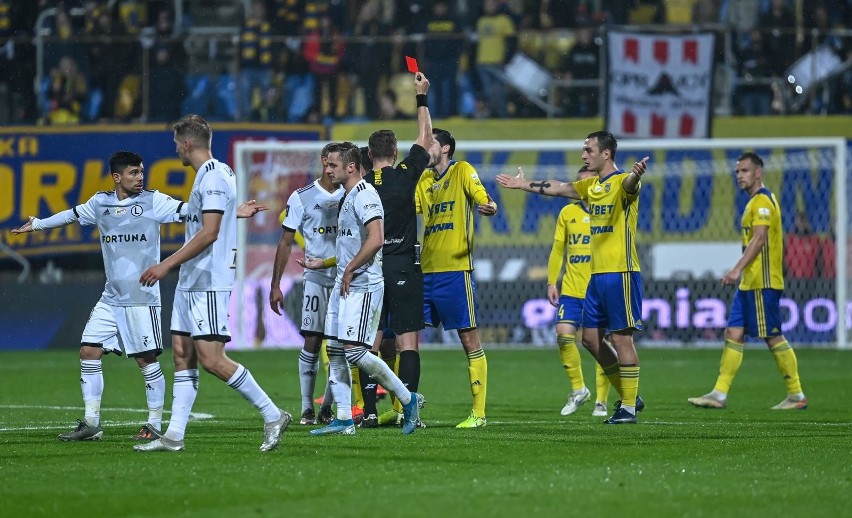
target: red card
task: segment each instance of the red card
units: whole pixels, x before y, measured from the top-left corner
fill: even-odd
[[[417,61],[415,58],[408,56],[405,57],[408,71],[412,73],[416,73],[419,72]]]

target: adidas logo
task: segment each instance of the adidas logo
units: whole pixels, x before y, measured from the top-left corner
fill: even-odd
[[[154,390],[154,389],[150,384],[146,383],[146,390]]]
[[[407,282],[404,280],[399,280],[396,284],[401,286],[405,284]]]
[[[482,385],[480,381],[478,380],[476,380],[471,383],[472,386],[480,386]]]
[[[576,219],[571,219],[570,223],[576,223]]]
[[[106,209],[103,213],[103,215],[109,215],[110,211],[109,213],[109,209]]]
[[[322,210],[322,208],[319,204],[315,204],[314,209],[315,210]]]

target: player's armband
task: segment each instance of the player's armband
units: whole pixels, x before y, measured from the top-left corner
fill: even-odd
[[[323,259],[323,265],[325,268],[329,268],[333,267],[337,265],[336,258],[337,257],[331,257],[329,258]]]

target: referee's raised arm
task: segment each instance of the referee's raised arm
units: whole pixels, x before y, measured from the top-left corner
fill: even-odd
[[[415,79],[414,84],[416,94],[417,108],[418,136],[416,143],[428,151],[433,138],[432,133],[432,123],[428,105],[427,93],[429,89],[430,84],[425,75],[421,71],[414,74]]]

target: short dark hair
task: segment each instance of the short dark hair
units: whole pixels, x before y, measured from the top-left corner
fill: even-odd
[[[369,171],[373,169],[373,164],[369,154],[369,146],[364,146],[359,148],[361,165],[364,170]]]
[[[129,166],[138,166],[142,164],[142,157],[134,152],[126,151],[118,151],[113,153],[109,160],[109,165],[110,173],[114,174],[118,174],[120,173]]]
[[[189,138],[205,148],[209,148],[212,136],[212,132],[207,121],[203,117],[193,114],[185,116],[175,123],[173,127],[176,136],[183,138]]]
[[[582,166],[577,170],[576,177],[579,177],[580,174],[585,173],[590,173],[592,172],[585,164]]]
[[[330,151],[330,149],[337,143],[330,142],[323,147],[321,151],[321,157],[325,158],[329,155]]]
[[[611,152],[611,158],[614,159],[616,155],[617,147],[617,141],[614,135],[608,131],[596,131],[587,135],[587,139],[596,139],[598,144],[599,151],[610,150]]]
[[[456,144],[455,139],[449,131],[437,128],[433,128],[432,132],[434,136],[441,146],[449,145],[450,149],[448,155],[452,159],[455,150]]]
[[[764,165],[762,158],[758,154],[754,152],[745,152],[740,155],[737,161],[742,161],[747,159],[751,161],[755,165],[763,169]]]
[[[368,146],[371,154],[374,161],[381,159],[391,159],[396,155],[397,149],[397,140],[396,136],[392,130],[383,129],[375,132],[369,137]]]
[[[357,171],[361,167],[360,148],[351,142],[339,142],[331,145],[329,149],[329,153],[339,153],[341,158],[341,162],[345,165],[349,163],[354,163]]]

